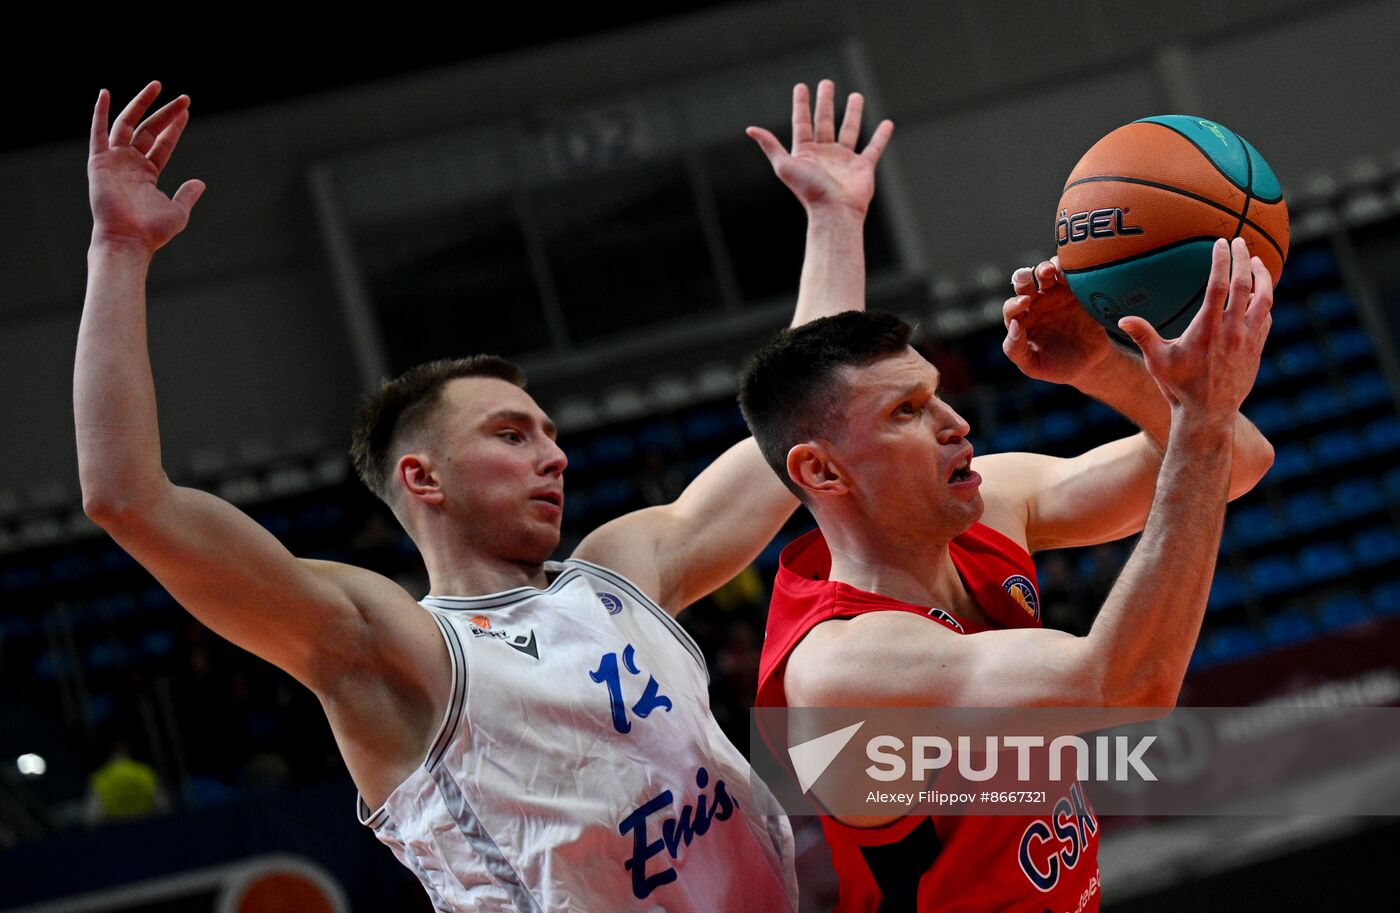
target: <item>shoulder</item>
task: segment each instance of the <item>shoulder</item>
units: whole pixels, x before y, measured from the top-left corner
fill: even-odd
[[[1028,530],[1033,502],[1058,458],[1027,452],[1005,452],[975,458],[974,467],[983,478],[982,495],[985,507],[981,523],[1004,535],[1022,548],[1028,550]]]

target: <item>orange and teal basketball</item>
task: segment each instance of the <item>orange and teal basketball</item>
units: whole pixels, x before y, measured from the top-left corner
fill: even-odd
[[[1206,119],[1178,114],[1145,118],[1114,130],[1094,145],[1079,161],[1065,184],[1056,219],[1057,254],[1069,286],[1083,306],[1119,341],[1130,341],[1116,326],[1122,316],[1139,315],[1150,321],[1165,339],[1182,334],[1202,302],[1215,239],[1242,237],[1278,283],[1290,244],[1288,215],[1278,178],[1256,149],[1228,128]]]

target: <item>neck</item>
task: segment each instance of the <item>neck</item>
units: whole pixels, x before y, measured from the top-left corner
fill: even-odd
[[[430,535],[417,538],[429,579],[429,594],[437,596],[469,596],[486,595],[524,586],[543,588],[549,584],[542,564],[508,559],[486,551],[477,543],[457,537]]]
[[[929,605],[952,610],[962,603],[965,589],[951,557],[948,538],[892,537],[885,531],[844,528],[827,529],[824,525],[823,529],[832,557],[830,579],[866,591],[916,605]]]

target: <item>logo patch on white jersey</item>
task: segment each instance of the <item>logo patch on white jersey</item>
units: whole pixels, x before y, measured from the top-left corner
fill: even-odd
[[[621,599],[617,596],[611,593],[601,592],[597,594],[599,600],[610,615],[618,615],[623,611],[624,605]]]
[[[535,634],[532,628],[527,634],[512,634],[504,628],[492,628],[489,620],[482,615],[472,618],[470,630],[475,638],[485,638],[501,641],[512,648],[537,660],[539,656]]]

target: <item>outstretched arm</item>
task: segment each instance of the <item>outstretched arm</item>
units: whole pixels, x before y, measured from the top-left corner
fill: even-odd
[[[1033,268],[1018,269],[1013,276],[1014,296],[1005,303],[1003,314],[1007,330],[1003,351],[1028,377],[1070,385],[1117,410],[1143,430],[1139,434],[1105,444],[1070,460],[1029,453],[992,454],[977,461],[989,507],[988,522],[1013,536],[1020,530],[1030,551],[1092,544],[1117,539],[1141,531],[1151,506],[1171,418],[1171,409],[1140,358],[1112,344],[1103,328],[1079,305],[1053,258]],[[1251,490],[1272,465],[1273,449],[1265,437],[1242,414],[1235,414],[1232,426],[1233,442],[1228,489],[1231,500]]]
[[[1212,282],[1215,290],[1180,340],[1164,341],[1140,318],[1125,318],[1120,325],[1141,343],[1149,371],[1170,411],[1165,457],[1145,531],[1087,635],[1080,637],[1053,630],[1014,628],[960,636],[935,623],[904,612],[879,612],[816,626],[792,653],[785,678],[789,702],[792,706],[931,706],[986,707],[1041,706],[1164,708],[1175,703],[1203,617],[1222,526],[1234,439],[1234,416],[1253,382],[1271,321],[1271,286],[1267,270],[1237,241],[1228,309],[1224,308],[1227,258],[1223,241],[1216,248]]]
[[[745,132],[758,143],[780,180],[789,188],[806,210],[808,221],[805,253],[793,326],[848,310],[862,310],[865,306],[864,224],[875,189],[875,169],[893,132],[893,122],[884,119],[871,135],[864,150],[856,152],[865,100],[860,93],[850,93],[839,134],[834,123],[834,83],[830,80],[819,81],[814,117],[807,85],[800,83],[793,90],[791,152],[768,130],[751,126]]]
[[[147,350],[145,280],[153,254],[183,229],[205,185],[189,180],[168,198],[156,184],[188,120],[189,99],[183,95],[140,122],[161,88],[153,82],[108,126],[108,92],[100,93],[92,122],[88,174],[94,225],[88,260],[88,282],[75,359],[74,402],[79,471],[85,511],[160,581],[183,606],[217,633],[277,665],[323,695],[336,688],[342,661],[351,658],[362,667],[413,650],[441,651],[427,613],[392,611],[413,600],[390,581],[365,571],[322,562],[298,562],[273,536],[231,505],[207,493],[171,484],[162,466],[154,384]],[[372,626],[384,636],[382,646],[367,634]],[[412,663],[402,662],[401,681],[408,681]]]
[[[751,437],[733,446],[702,472],[675,502],[626,515],[599,528],[582,542],[574,555],[613,568],[630,577],[673,614],[718,588],[752,562],[792,514],[798,503],[764,460]],[[881,122],[862,151],[856,151],[864,102],[859,92],[850,95],[839,134],[835,124],[833,82],[819,82],[814,114],[806,84],[793,88],[793,144],[790,152],[767,130],[751,126],[746,132],[757,142],[781,179],[808,212],[807,241],[793,326],[842,311],[864,308],[865,280],[863,225],[874,190],[874,170],[894,128],[890,121]]]

